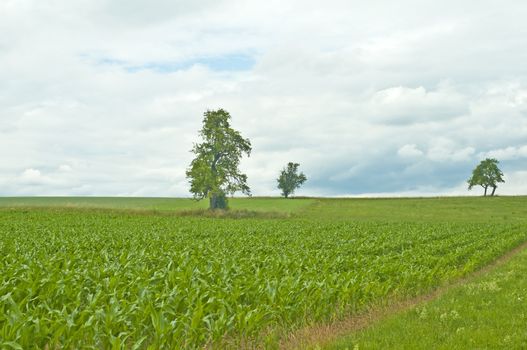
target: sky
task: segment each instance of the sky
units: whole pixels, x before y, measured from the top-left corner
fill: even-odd
[[[291,0],[287,1],[181,0],[0,0],[0,196],[191,196],[185,173],[192,158],[192,144],[200,141],[198,134],[205,110],[223,108],[231,113],[231,125],[252,141],[253,153],[240,164],[254,195],[279,195],[275,179],[288,161],[297,162],[309,180],[296,194],[308,196],[402,196],[481,195],[481,189],[467,190],[467,180],[475,166],[486,157],[498,158],[506,183],[498,186],[497,194],[527,194],[527,2],[520,0],[443,0],[367,0]]]

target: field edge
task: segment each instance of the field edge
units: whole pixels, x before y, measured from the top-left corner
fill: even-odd
[[[466,275],[447,282],[434,289],[429,293],[407,298],[388,298],[371,305],[361,312],[335,321],[307,326],[294,331],[283,338],[279,345],[280,349],[288,350],[297,349],[324,349],[340,339],[378,323],[389,317],[401,314],[414,308],[430,302],[439,298],[455,288],[470,282],[491,272],[504,265],[527,248],[527,240],[526,240],[499,256],[489,263]]]

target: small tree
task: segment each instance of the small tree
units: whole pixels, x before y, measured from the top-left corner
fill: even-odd
[[[482,161],[481,161],[479,165],[473,170],[472,175],[468,180],[468,188],[470,191],[473,187],[478,185],[484,188],[484,196],[488,195],[487,194],[487,190],[490,186],[492,189],[491,196],[494,196],[497,187],[497,183],[504,183],[502,171],[498,167],[499,160],[488,158]]]
[[[239,132],[231,128],[229,121],[231,117],[227,111],[221,109],[213,111],[208,110],[204,113],[203,126],[200,132],[203,142],[199,144],[195,144],[192,150],[196,157],[191,163],[186,175],[191,185],[190,191],[197,200],[209,197],[209,209],[224,209],[228,208],[227,194],[233,194],[238,191],[250,196],[250,189],[247,183],[247,176],[239,171],[240,159],[244,153],[250,156],[251,144],[249,140],[242,137]]]
[[[299,164],[290,162],[286,165],[288,166],[282,170],[277,180],[278,184],[278,188],[282,190],[282,194],[286,199],[290,195],[294,193],[295,189],[299,188],[307,179],[303,173],[298,174],[298,170]]]

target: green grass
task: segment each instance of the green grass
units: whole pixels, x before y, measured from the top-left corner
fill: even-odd
[[[525,327],[527,320],[527,250],[524,250],[505,265],[501,266],[495,271],[453,289],[435,301],[418,306],[402,314],[395,315],[363,331],[338,341],[326,349],[523,349],[527,349],[527,332]]]
[[[0,337],[0,347],[99,348],[164,348],[237,347],[248,343],[276,347],[280,338],[297,328],[353,314],[385,299],[411,297],[425,293],[442,284],[474,271],[527,239],[526,197],[502,197],[498,198],[384,199],[300,199],[256,198],[231,200],[232,210],[291,213],[280,219],[247,215],[243,219],[169,215],[165,213],[200,209],[195,202],[186,199],[144,198],[5,198],[0,200]]]
[[[517,197],[448,197],[426,198],[386,198],[364,199],[320,199],[312,205],[307,207],[304,214],[308,216],[325,218],[330,220],[379,221],[389,221],[396,222],[407,221],[430,222],[496,222],[527,221],[527,197]]]
[[[122,197],[0,197],[0,207],[56,207],[79,208],[94,208],[169,211],[182,211],[206,209],[209,206],[207,200],[198,201],[187,198],[144,198]],[[232,210],[242,210],[292,213],[300,210],[304,207],[314,203],[315,199],[296,199],[286,200],[281,198],[261,197],[256,197],[252,198],[230,198],[229,203]]]
[[[367,199],[301,198],[287,199],[272,197],[233,198],[229,199],[231,210],[244,210],[262,212],[288,213],[307,218],[323,220],[336,220],[406,222],[498,222],[527,221],[527,197],[448,197],[426,198],[389,198]],[[0,197],[0,208],[43,207],[91,208],[160,211],[188,211],[205,209],[209,206],[207,200],[197,201],[186,198],[141,198],[119,197]]]
[[[191,199],[181,198],[143,198],[111,197],[4,197],[0,199],[0,207],[56,207],[79,208],[101,208],[124,209],[164,210],[187,210],[207,208],[207,203],[203,201],[198,202]]]

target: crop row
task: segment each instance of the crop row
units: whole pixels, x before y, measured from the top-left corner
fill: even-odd
[[[527,238],[524,224],[373,223],[332,222],[303,219],[276,220],[246,219],[242,220],[119,214],[110,212],[66,210],[0,210],[0,347],[73,348],[192,348],[233,345],[243,341],[274,342],[279,333],[312,322],[324,320],[359,310],[365,306],[388,295],[416,295],[442,282],[471,271]]]

